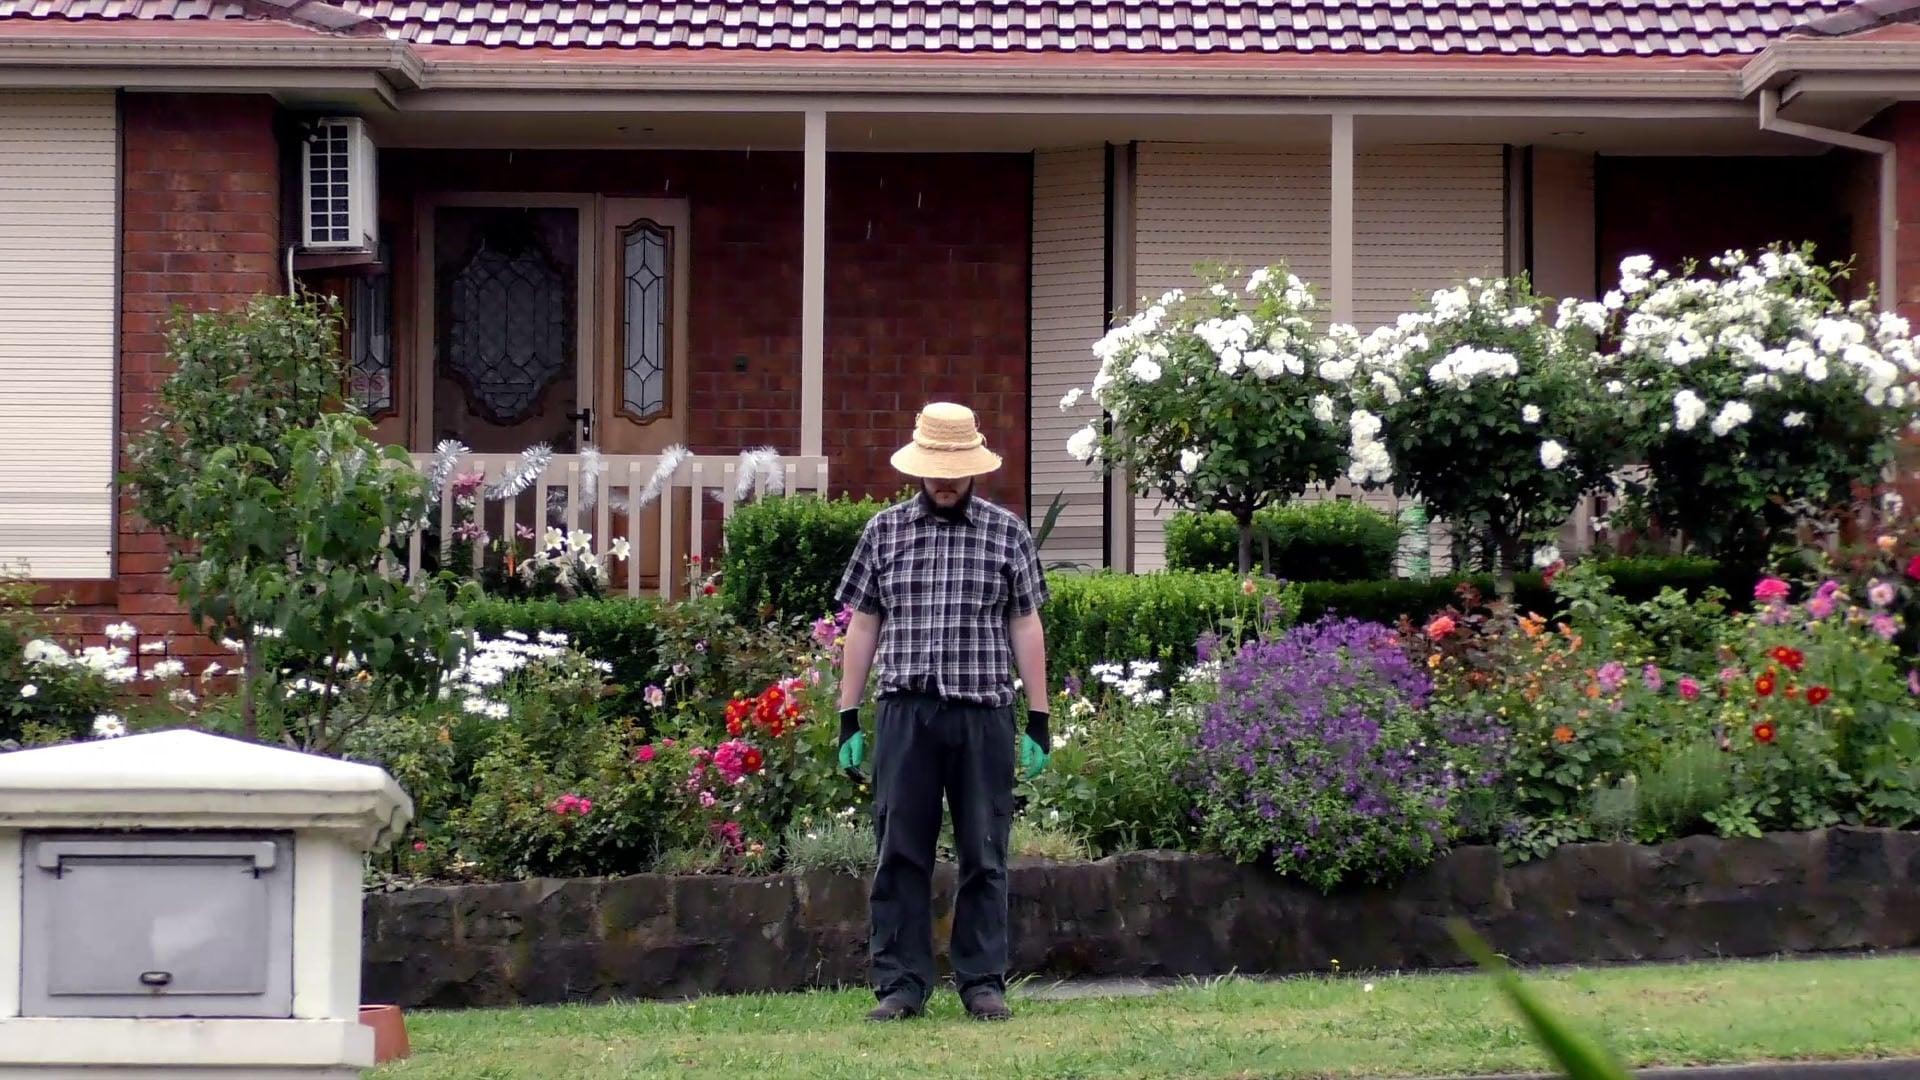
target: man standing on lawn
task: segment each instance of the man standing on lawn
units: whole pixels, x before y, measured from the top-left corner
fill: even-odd
[[[956,985],[969,1015],[979,1020],[1009,1020],[1004,988],[1008,954],[1008,860],[1016,751],[1014,667],[1031,697],[1017,758],[1029,778],[1044,770],[1050,749],[1044,637],[1039,614],[1048,592],[1028,528],[1018,516],[974,494],[973,478],[999,469],[1002,460],[987,448],[969,408],[933,402],[917,418],[912,442],[892,456],[894,468],[921,481],[920,494],[873,517],[863,532],[839,589],[839,600],[854,610],[844,643],[839,763],[857,772],[866,753],[858,716],[871,665],[879,674],[874,771],[874,809],[879,861],[871,889],[870,975],[879,1003],[867,1018],[885,1022],[921,1015],[933,987],[931,887],[944,793],[953,817],[959,876],[950,950]]]

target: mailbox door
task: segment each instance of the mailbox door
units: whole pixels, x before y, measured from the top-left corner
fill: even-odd
[[[23,1014],[40,1016],[285,1017],[292,1015],[292,841],[286,836],[219,833],[126,835],[74,833],[30,835],[23,849]]]

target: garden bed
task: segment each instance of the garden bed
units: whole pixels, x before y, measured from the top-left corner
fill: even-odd
[[[1920,833],[1844,828],[1745,839],[1689,838],[1658,846],[1571,844],[1540,861],[1506,867],[1492,847],[1460,848],[1393,888],[1345,890],[1329,896],[1217,857],[1148,852],[1084,863],[1025,863],[1012,870],[1013,965],[1017,972],[1050,975],[1198,975],[1438,968],[1466,962],[1447,935],[1446,920],[1463,916],[1509,957],[1522,964],[1595,963],[1920,947]],[[866,962],[866,887],[858,877],[822,873],[758,878],[650,875],[423,888],[367,896],[364,990],[367,999],[418,1007],[490,1006],[791,990],[863,982]],[[947,865],[936,876],[936,940],[942,949],[953,902],[953,870]]]

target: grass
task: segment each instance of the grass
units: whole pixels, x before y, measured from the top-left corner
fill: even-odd
[[[1313,1078],[1456,1075],[1546,1068],[1522,1024],[1483,975],[1442,975],[1313,977],[1267,982],[1225,978],[1144,997],[1044,1001],[1011,995],[1017,1016],[1010,1026],[967,1022],[950,991],[936,996],[930,1017],[884,1028],[860,1021],[873,998],[861,991],[707,998],[688,1004],[650,1003],[411,1014],[413,1058],[374,1072],[375,1080],[485,1080],[767,1076],[814,1080],[909,1076],[951,1078]],[[1552,1008],[1609,1044],[1630,1066],[1920,1056],[1920,956],[1883,957],[1556,970],[1527,976]]]

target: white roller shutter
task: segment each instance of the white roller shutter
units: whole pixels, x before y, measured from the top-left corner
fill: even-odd
[[[1139,151],[1136,275],[1142,295],[1196,284],[1195,265],[1216,262],[1243,269],[1281,261],[1315,286],[1322,301],[1329,301],[1331,168],[1328,151],[1184,144],[1144,144]],[[1355,162],[1355,322],[1366,330],[1417,306],[1431,292],[1470,275],[1500,275],[1505,260],[1505,180],[1502,148],[1495,146],[1407,146],[1359,153]],[[1142,571],[1164,567],[1164,525],[1150,496],[1137,503],[1134,565]],[[1332,492],[1311,492],[1309,498],[1359,497],[1391,513],[1402,504],[1392,493],[1361,495],[1343,483]],[[1444,544],[1444,534],[1435,529],[1436,544]]]
[[[1104,485],[1096,469],[1073,459],[1064,448],[1069,435],[1100,414],[1087,400],[1067,414],[1057,404],[1072,387],[1090,387],[1096,366],[1090,347],[1104,331],[1105,245],[1105,153],[1101,148],[1037,152],[1034,161],[1031,354],[1031,520],[1038,528],[1056,495],[1064,495],[1066,504],[1040,555],[1046,564],[1065,561],[1096,567],[1104,562]]]
[[[1500,146],[1403,146],[1355,155],[1355,324],[1364,332],[1421,306],[1433,292],[1471,276],[1498,277],[1504,272],[1506,250],[1504,154]]]
[[[111,93],[0,93],[0,567],[42,579],[108,578],[112,571],[118,145],[115,100]]]

